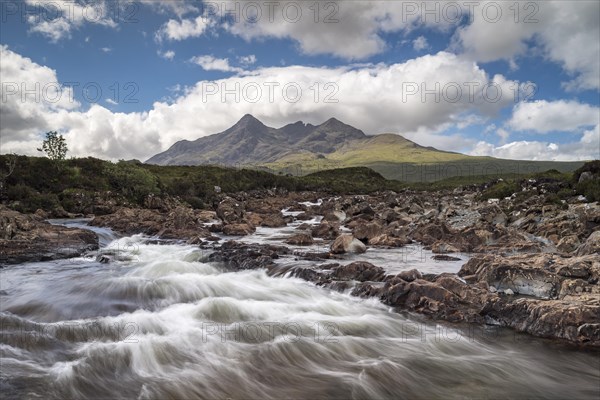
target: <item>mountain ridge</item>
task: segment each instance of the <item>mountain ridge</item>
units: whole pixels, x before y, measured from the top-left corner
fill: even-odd
[[[290,153],[305,151],[316,153],[331,153],[337,150],[340,146],[349,141],[369,137],[361,131],[332,117],[320,125],[306,124],[300,121],[277,128],[268,127],[252,115],[246,113],[236,124],[222,132],[199,138],[193,141],[186,140],[178,141],[167,150],[148,159],[145,163],[163,165],[194,165],[210,163],[232,165],[266,163],[275,161]]]
[[[472,156],[454,152],[439,150],[433,147],[420,145],[396,133],[385,133],[377,135],[367,135],[362,131],[333,117],[318,125],[297,121],[278,128],[269,127],[250,114],[246,114],[235,124],[222,132],[192,140],[180,140],[168,149],[148,159],[145,163],[161,165],[199,165],[208,164],[241,167],[254,167],[263,168],[275,173],[290,173],[302,175],[321,170],[363,166],[375,170],[388,179],[407,180],[406,167],[438,164],[452,170],[452,175],[433,177],[434,180],[467,174],[485,174],[489,171],[499,174],[511,173],[515,170],[544,171],[550,169],[556,169],[562,172],[571,172],[580,167],[584,162],[521,161]]]

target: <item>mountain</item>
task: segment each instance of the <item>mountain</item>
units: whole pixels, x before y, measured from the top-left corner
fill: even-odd
[[[288,155],[300,152],[323,153],[330,153],[334,152],[343,145],[354,140],[364,139],[368,137],[361,131],[332,118],[320,125],[316,126],[299,122],[287,125],[279,129],[268,127],[251,115],[247,114],[243,117],[232,127],[220,133],[200,138],[194,141],[181,141],[176,143],[165,152],[158,154],[146,161],[151,164],[169,165],[225,164],[229,165],[262,164],[276,161]]]
[[[260,167],[275,171],[302,175],[321,170],[362,166],[371,168],[387,178],[405,181],[432,181],[466,175],[472,176],[538,172],[554,169],[564,172],[570,172],[580,167],[584,162],[520,161],[497,159],[489,157],[475,157],[419,145],[399,135],[390,133],[368,136],[362,131],[333,118],[319,125],[306,124],[300,121],[290,124],[278,129],[267,126],[248,113],[230,128],[222,132],[190,141],[184,140],[176,143],[167,150],[150,158],[145,163],[163,165],[186,165],[217,164]]]

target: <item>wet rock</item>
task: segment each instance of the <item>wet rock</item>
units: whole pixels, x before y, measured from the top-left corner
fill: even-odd
[[[366,241],[368,243],[372,239],[383,234],[383,228],[381,224],[377,222],[372,222],[370,223],[366,223],[360,224],[354,229],[353,234],[355,238]]]
[[[459,251],[455,246],[442,242],[438,241],[431,246],[431,251],[434,253],[442,254],[447,253],[458,253]]]
[[[407,282],[411,282],[418,279],[422,279],[422,275],[421,272],[416,269],[411,269],[413,270],[402,271],[395,276]]]
[[[189,207],[179,204],[167,212],[156,210],[122,207],[118,209],[115,213],[95,217],[89,224],[96,226],[108,227],[122,234],[131,235],[140,233],[152,236],[157,236],[168,239],[182,239],[187,240],[193,237],[205,237],[210,236],[210,233],[199,218],[199,214],[204,212],[199,210],[194,210]],[[214,226],[209,228],[213,231],[218,231],[219,226]]]
[[[382,220],[389,224],[390,223],[399,219],[399,215],[395,210],[391,209],[386,209],[381,215]]]
[[[306,233],[300,233],[292,236],[285,240],[285,243],[293,245],[298,245],[303,246],[312,245],[314,242],[313,237]]]
[[[337,279],[344,280],[354,280],[362,282],[369,281],[377,281],[382,280],[385,274],[385,270],[368,262],[358,261],[350,264],[338,267],[334,269],[332,276]]]
[[[338,223],[332,223],[328,221],[321,221],[319,225],[318,225],[312,229],[312,236],[325,239],[334,239],[338,237],[340,233],[340,228]]]
[[[571,253],[575,251],[581,244],[577,235],[569,235],[564,237],[559,240],[556,246],[558,250],[564,253]]]
[[[504,257],[493,255],[477,256],[470,259],[461,269],[458,274],[459,276],[476,275],[477,279],[497,288],[498,292],[509,289],[516,293],[549,299],[557,296],[560,286],[560,277],[545,268],[550,262],[550,255],[536,255],[532,257],[515,256],[511,257]]]
[[[375,215],[375,212],[369,203],[365,201],[364,201],[350,207],[346,210],[346,214],[349,216],[359,216],[357,215],[371,216]]]
[[[254,233],[255,229],[251,226],[249,224],[245,224],[241,223],[242,224],[232,224],[223,226],[223,234],[230,236],[245,236]]]
[[[488,292],[468,285],[454,277],[442,276],[439,281],[431,282],[419,279],[409,282],[397,278],[387,283],[380,291],[382,301],[386,304],[421,313],[440,319],[455,322],[463,321],[472,322],[482,322],[483,318],[479,313],[484,301],[489,294]]]
[[[558,269],[557,274],[563,277],[574,278],[589,279],[590,273],[588,266],[584,263],[575,263],[570,265],[564,265]]]
[[[426,245],[431,245],[437,241],[444,239],[449,236],[452,235],[452,231],[443,223],[433,223],[422,226],[419,226],[415,231],[411,233],[413,239],[422,243]]]
[[[461,259],[457,257],[453,257],[448,255],[442,254],[438,254],[433,256],[432,255],[432,259],[438,261],[448,261],[452,262],[456,261],[460,261]]]
[[[263,245],[242,243],[234,241],[225,242],[225,243],[208,256],[207,262],[217,262],[232,270],[267,269],[272,274],[276,273],[276,266],[273,260],[277,259],[283,255],[288,255],[290,252],[288,248],[283,246]]]
[[[269,215],[264,215],[260,224],[260,226],[275,228],[284,227],[288,224],[287,223],[284,218],[280,211],[276,213],[268,214]]]
[[[79,256],[87,252],[98,248],[98,236],[93,232],[85,229],[71,228],[51,224],[42,220],[38,216],[23,214],[9,209],[4,206],[0,205],[0,264],[15,264],[27,262],[52,260]]]
[[[346,219],[346,213],[342,211],[335,210],[325,214],[322,219],[325,221],[336,223],[340,223]]]
[[[409,244],[413,242],[405,236],[397,237],[391,236],[387,234],[383,234],[378,236],[374,237],[369,240],[369,245],[377,246],[396,247],[401,247],[407,244]]]
[[[332,253],[336,254],[351,253],[362,253],[366,252],[366,246],[359,240],[355,238],[349,234],[339,235],[332,244],[330,249]]]
[[[249,213],[245,213],[243,218],[243,222],[251,226],[259,226],[262,224],[263,220],[263,216],[259,214],[252,212],[247,212]]]
[[[521,298],[514,300],[509,296],[504,298],[503,297],[491,298],[482,311],[488,320],[501,325],[511,327],[521,332],[525,332],[539,337],[560,338],[576,343],[600,346],[600,305],[592,303],[577,304],[572,302],[559,300],[544,300]]]
[[[596,254],[596,255],[600,254],[600,230],[599,230],[592,233],[587,239],[577,250],[577,255],[583,255]]]
[[[236,223],[241,221],[244,213],[244,208],[242,203],[230,197],[225,197],[219,204],[216,211],[217,216],[226,224],[231,224]]]

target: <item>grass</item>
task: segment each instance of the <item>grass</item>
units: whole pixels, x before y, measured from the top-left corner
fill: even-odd
[[[486,174],[489,170],[481,169],[471,174],[458,175],[460,171],[451,164],[436,165],[432,164],[423,169],[419,169],[409,163],[403,172],[413,178],[402,181],[387,178],[385,174],[366,167],[355,167],[324,170],[298,176],[271,173],[254,169],[238,169],[215,166],[165,166],[149,165],[134,161],[114,163],[93,158],[72,159],[57,163],[46,158],[17,156],[15,169],[8,177],[3,169],[11,156],[0,155],[0,200],[21,212],[34,212],[40,208],[50,212],[61,207],[70,212],[83,212],[109,198],[118,204],[142,204],[149,194],[178,197],[196,208],[213,207],[220,197],[214,187],[219,186],[224,193],[280,188],[289,191],[316,191],[334,195],[349,194],[365,194],[387,190],[400,191],[406,189],[434,191],[464,186],[489,184],[482,194],[482,199],[508,197],[518,190],[523,179],[543,179],[549,182],[555,182],[557,201],[574,194],[584,194],[591,202],[600,199],[600,166],[598,162],[588,163],[573,174],[554,170],[541,173],[504,173],[494,169],[492,174]],[[582,183],[577,183],[580,174],[587,171],[593,172],[595,178]],[[429,174],[437,178],[443,175],[443,179],[428,179]],[[505,180],[498,182],[499,176]]]

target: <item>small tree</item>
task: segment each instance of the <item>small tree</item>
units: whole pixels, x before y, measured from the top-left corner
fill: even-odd
[[[43,142],[42,150],[38,149],[39,150],[45,152],[50,159],[56,161],[60,161],[65,159],[68,150],[65,139],[62,135],[58,135],[57,131],[51,131],[46,133],[46,138]]]

